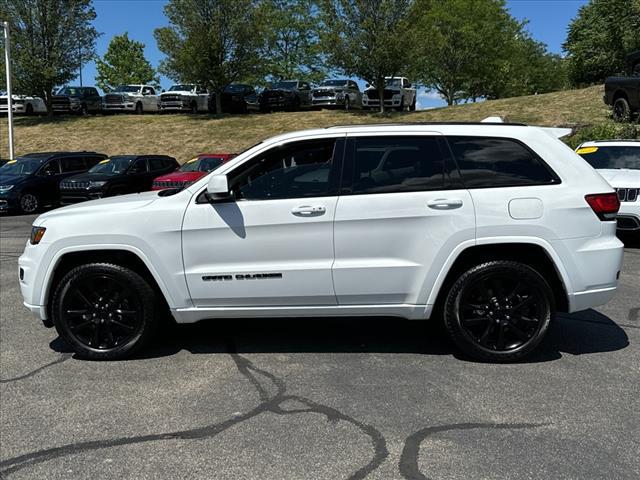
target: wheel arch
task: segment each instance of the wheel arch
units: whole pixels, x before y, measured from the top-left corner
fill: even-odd
[[[150,285],[168,310],[174,303],[167,287],[151,263],[142,252],[134,247],[122,245],[111,247],[88,247],[83,249],[65,250],[60,252],[52,262],[46,274],[43,285],[41,304],[46,306],[47,312],[47,318],[51,318],[49,309],[53,294],[52,289],[69,271],[80,265],[90,263],[110,263],[122,266],[130,269],[141,275]]]
[[[428,300],[428,304],[433,306],[433,311],[440,314],[446,296],[451,286],[462,273],[477,264],[495,260],[508,260],[520,262],[533,268],[544,277],[549,284],[554,295],[556,310],[562,312],[567,312],[569,308],[569,280],[566,272],[559,262],[559,258],[550,245],[533,239],[524,239],[520,241],[507,240],[500,242],[482,243],[466,247],[451,255],[441,274],[438,278]]]
[[[628,96],[626,91],[622,89],[617,89],[614,93],[612,97],[612,102],[614,102],[619,99],[622,98],[626,99],[628,102]]]

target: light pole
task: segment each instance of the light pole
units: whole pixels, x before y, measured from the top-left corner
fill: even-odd
[[[14,149],[13,126],[12,92],[11,79],[10,45],[9,30],[9,24],[6,20],[3,24],[4,28],[5,63],[6,71],[7,102],[8,126],[9,152],[9,159],[14,160]]]

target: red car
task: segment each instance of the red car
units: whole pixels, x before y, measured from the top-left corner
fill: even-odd
[[[211,154],[201,154],[183,164],[179,169],[171,173],[156,178],[153,183],[152,190],[159,190],[171,188],[184,188],[201,178],[224,163],[236,156],[236,154],[220,153],[215,153]]]

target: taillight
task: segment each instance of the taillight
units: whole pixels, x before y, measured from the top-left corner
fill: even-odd
[[[594,194],[586,195],[585,199],[599,219],[605,221],[610,220],[614,220],[620,207],[620,202],[618,196],[614,191],[610,193]]]

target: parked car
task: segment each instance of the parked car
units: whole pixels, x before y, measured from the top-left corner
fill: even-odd
[[[46,213],[34,221],[31,239],[19,261],[21,290],[26,307],[61,335],[81,357],[100,359],[123,358],[143,346],[167,309],[181,323],[231,317],[393,316],[425,320],[441,311],[450,336],[463,352],[478,359],[511,362],[531,353],[542,341],[556,311],[572,312],[607,303],[616,293],[623,257],[623,244],[615,237],[618,196],[600,175],[545,128],[518,125],[483,124],[375,125],[327,128],[284,134],[260,143],[183,190],[170,190],[96,201]]]
[[[244,113],[249,112],[248,99],[256,97],[256,91],[253,86],[246,84],[230,84],[225,88],[221,98],[221,104],[222,112],[227,113]],[[216,95],[211,93],[210,100],[210,112],[216,112]]]
[[[173,86],[166,92],[161,93],[159,103],[159,110],[162,112],[169,112],[174,111],[194,113],[205,112],[209,112],[210,98],[209,94],[205,88],[192,84],[178,84]]]
[[[635,113],[640,112],[640,50],[627,56],[627,76],[615,76],[606,78],[605,83],[605,89],[604,102],[612,107],[612,115],[615,120],[620,121],[629,121]]]
[[[60,183],[60,203],[66,205],[91,200],[132,193],[137,193],[151,190],[154,178],[173,171],[179,168],[179,164],[173,157],[162,155],[117,155],[101,161],[92,168],[88,172],[70,177]]]
[[[640,141],[636,140],[607,140],[586,142],[580,145],[576,151],[616,190],[621,204],[617,217],[617,227],[619,231],[632,234],[640,237]]]
[[[175,189],[181,189],[188,186],[204,176],[208,173],[236,156],[236,154],[222,153],[213,153],[211,154],[201,154],[183,164],[177,171],[156,178],[153,182],[152,190]]]
[[[326,80],[317,87],[312,90],[312,106],[335,107],[343,108],[347,110],[353,108],[362,108],[362,94],[356,82],[348,79],[334,79],[332,80]]]
[[[82,151],[84,152],[49,152],[28,154],[9,161],[0,167],[0,212],[18,212],[28,214],[37,212],[44,206],[57,205],[59,198],[59,183],[63,179],[81,172],[85,172],[107,156],[100,153]]]
[[[12,97],[12,111],[16,114],[23,114],[30,115],[47,113],[46,105],[43,99],[35,96],[19,95],[14,94]],[[4,92],[0,97],[0,114],[7,114],[8,110],[8,95]]]
[[[417,96],[415,87],[404,77],[385,77],[386,84],[383,93],[384,106],[388,108],[393,108],[400,111],[408,110],[413,112],[416,107]],[[362,102],[364,108],[373,109],[378,109],[380,105],[379,93],[376,87],[368,84],[364,92]]]
[[[55,113],[74,113],[84,115],[88,113],[97,113],[101,112],[102,104],[102,100],[96,88],[92,87],[83,87],[71,86],[71,87],[62,87],[52,99],[52,108]]]
[[[273,83],[270,88],[266,88],[260,95],[260,111],[267,112],[280,109],[297,110],[304,106],[311,106],[311,89],[309,83],[296,80],[287,80]]]
[[[102,109],[106,112],[133,112],[137,114],[141,114],[145,112],[157,112],[159,100],[154,87],[149,85],[120,85],[111,92],[104,95],[102,99]]]

